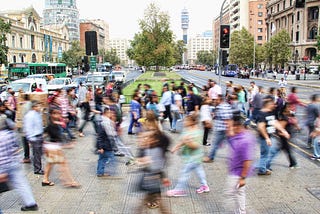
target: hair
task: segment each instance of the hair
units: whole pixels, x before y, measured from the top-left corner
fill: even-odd
[[[191,112],[190,114],[185,117],[185,120],[191,121],[192,123],[192,125],[197,125],[198,123],[199,117],[198,119],[198,114],[195,112]]]
[[[291,86],[291,93],[295,93],[297,89],[297,88],[293,86],[292,88]]]
[[[314,94],[310,97],[311,101],[317,101],[318,97],[318,94]]]

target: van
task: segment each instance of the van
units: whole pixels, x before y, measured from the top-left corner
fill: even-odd
[[[34,92],[36,88],[41,86],[42,90],[47,93],[48,93],[47,83],[45,79],[39,78],[24,78],[26,79],[22,79],[11,82],[8,87],[13,88],[11,89],[17,93],[14,94],[18,95],[19,91],[22,90],[24,94],[25,93],[30,93]]]
[[[126,81],[126,71],[112,71],[111,75],[110,73],[111,78],[108,79],[110,79],[116,81],[114,82],[118,82],[122,83]]]

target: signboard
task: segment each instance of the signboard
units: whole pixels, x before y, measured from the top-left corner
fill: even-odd
[[[96,57],[94,56],[90,56],[90,68],[91,70],[95,70],[96,68]]]
[[[60,45],[58,48],[58,58],[61,59],[62,59],[62,47]]]

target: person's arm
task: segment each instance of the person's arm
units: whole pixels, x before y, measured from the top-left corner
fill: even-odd
[[[274,122],[274,126],[279,132],[280,130],[281,135],[288,139],[290,138],[290,135],[289,134],[284,128],[281,124],[282,123],[278,123],[280,122],[276,120]]]
[[[257,125],[258,130],[263,138],[265,139],[268,146],[271,146],[272,144],[271,140],[267,132],[266,127],[266,123],[264,122],[259,122]]]
[[[239,188],[245,186],[246,183],[245,180],[248,175],[248,173],[251,167],[252,161],[250,160],[245,160],[243,164],[243,168],[241,173],[238,185]]]

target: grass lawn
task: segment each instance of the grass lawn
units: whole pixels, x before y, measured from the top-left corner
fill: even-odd
[[[143,74],[134,82],[123,89],[123,94],[126,98],[126,103],[129,103],[131,100],[132,94],[139,84],[149,84],[153,90],[155,90],[158,95],[161,95],[162,90],[162,86],[165,81],[169,83],[173,81],[174,81],[176,86],[180,85],[181,80],[181,76],[177,74],[174,72],[162,71],[158,73],[163,73],[166,75],[164,76],[155,76],[153,71],[147,71],[147,72]],[[143,88],[142,86],[142,90],[144,90]]]

